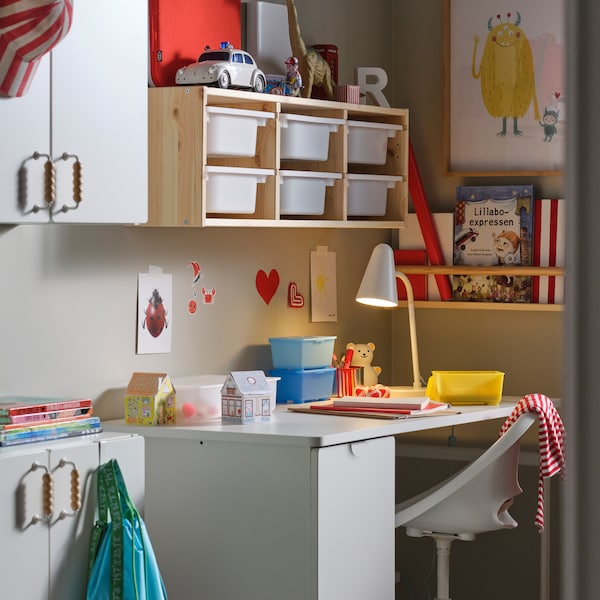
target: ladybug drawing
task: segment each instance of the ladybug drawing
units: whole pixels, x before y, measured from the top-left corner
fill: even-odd
[[[154,289],[145,312],[145,318],[142,325],[142,328],[147,328],[148,332],[155,338],[161,334],[164,328],[168,327],[168,323],[166,318],[167,312],[163,303],[163,300],[158,290],[159,289]]]

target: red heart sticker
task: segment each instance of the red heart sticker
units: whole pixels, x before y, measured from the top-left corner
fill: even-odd
[[[268,305],[279,287],[280,279],[277,270],[272,269],[268,275],[262,269],[257,272],[256,279],[256,287],[259,294],[265,302]]]

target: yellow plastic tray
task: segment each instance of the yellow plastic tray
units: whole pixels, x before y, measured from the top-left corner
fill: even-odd
[[[504,373],[499,371],[432,371],[432,375],[429,377],[426,394],[433,401],[445,402],[454,405],[498,405],[501,399],[503,387]]]

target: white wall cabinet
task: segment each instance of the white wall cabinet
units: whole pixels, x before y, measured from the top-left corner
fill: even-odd
[[[271,440],[234,441],[204,438],[201,430],[191,439],[177,436],[177,430],[152,432],[146,439],[146,519],[170,600],[242,598],[249,600],[329,600],[336,598],[359,600],[370,598],[389,600],[394,597],[394,480],[395,443],[392,436],[371,440],[314,448],[305,443],[274,444]]]
[[[91,528],[95,519],[96,491],[93,475],[99,465],[113,458],[118,460],[131,496],[138,508],[143,509],[144,489],[144,441],[142,437],[122,434],[100,434],[92,436],[48,443],[38,443],[0,449],[0,505],[3,509],[0,519],[0,577],[3,597],[33,600],[61,600],[85,597],[88,553]],[[74,515],[60,519],[61,510],[70,511],[72,461],[80,474],[82,509]],[[42,477],[48,471],[52,472],[54,493],[53,512],[50,518],[35,522],[35,516],[44,517]],[[61,460],[70,461],[61,467]],[[34,463],[41,466],[33,470]]]
[[[100,2],[75,2],[71,29],[63,40],[42,61],[28,93],[20,98],[0,97],[0,130],[3,136],[0,151],[0,223],[45,222],[50,219],[44,192],[44,164],[47,158],[32,159],[34,152],[52,157],[56,168],[56,199],[52,208],[53,220],[59,222],[95,222],[132,223],[145,222],[147,218],[147,3],[142,0],[104,0]],[[77,156],[82,166],[82,200],[76,210],[61,212],[62,206],[75,206],[73,168],[75,159],[61,160],[63,153]],[[32,210],[35,205],[46,208],[37,212]]]

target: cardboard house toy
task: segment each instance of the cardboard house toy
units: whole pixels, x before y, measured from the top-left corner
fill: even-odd
[[[170,378],[166,373],[156,373],[134,372],[127,387],[125,399],[125,420],[126,424],[145,425],[161,425],[176,424],[176,393]]]
[[[238,371],[229,373],[221,390],[222,412],[222,420],[226,422],[234,422],[241,423],[270,421],[271,413],[270,409],[271,403],[271,389],[263,371]]]

